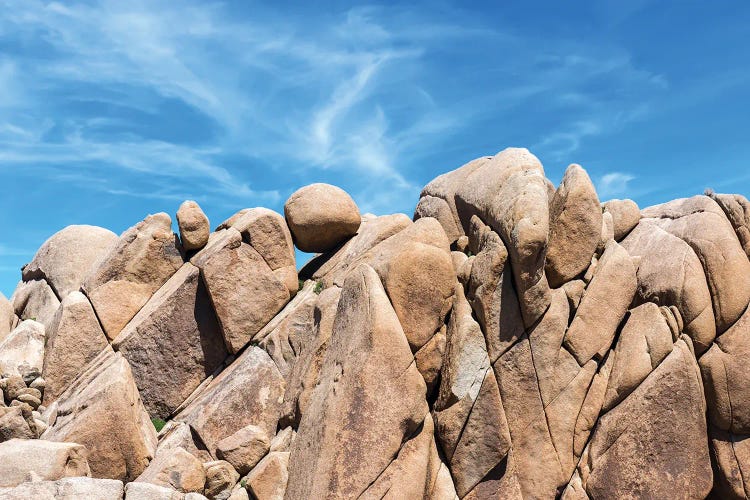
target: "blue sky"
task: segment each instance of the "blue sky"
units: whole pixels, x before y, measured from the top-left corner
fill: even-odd
[[[288,194],[311,181],[335,183],[350,192],[365,213],[412,212],[422,185],[469,160],[511,146],[528,146],[543,162],[549,177],[557,183],[569,162],[583,165],[597,184],[601,198],[631,197],[643,206],[702,192],[705,188],[750,194],[748,119],[750,115],[750,2],[605,0],[570,2],[443,2],[355,5],[349,2],[272,3],[195,1],[57,2],[0,0],[0,291],[10,296],[20,275],[19,269],[49,235],[69,224],[98,224],[119,233],[151,213],[165,211],[173,215],[183,199],[197,199],[215,225],[242,207],[265,206],[280,210]]]

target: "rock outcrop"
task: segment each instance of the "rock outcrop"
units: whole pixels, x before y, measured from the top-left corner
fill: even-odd
[[[557,188],[548,180],[540,160],[526,149],[510,148],[437,177],[421,191],[413,216],[361,214],[353,199],[340,188],[320,183],[297,190],[286,202],[283,215],[265,208],[243,208],[210,233],[208,217],[195,202],[184,202],[177,211],[178,237],[167,214],[153,214],[119,236],[93,226],[70,226],[53,235],[22,270],[21,282],[10,300],[0,295],[0,498],[52,498],[219,500],[338,498],[453,499],[749,498],[750,486],[750,203],[741,195],[709,194],[641,209],[633,200],[600,200],[584,167],[570,165]],[[298,271],[294,250],[319,253]]]

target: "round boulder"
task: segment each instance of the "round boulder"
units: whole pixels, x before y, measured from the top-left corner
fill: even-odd
[[[203,248],[207,244],[209,236],[210,230],[209,220],[200,207],[195,201],[187,200],[181,204],[176,214],[182,243],[185,250],[197,250]]]
[[[293,236],[294,242],[299,249],[305,252],[321,253],[332,249],[350,237],[356,234],[361,223],[361,216],[358,208],[354,201],[343,189],[327,184],[318,183],[306,186],[293,193],[286,202],[284,208],[285,217]]]

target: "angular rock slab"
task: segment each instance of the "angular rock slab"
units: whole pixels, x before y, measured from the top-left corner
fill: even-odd
[[[349,274],[343,287],[329,347],[310,406],[303,416],[291,451],[289,477],[285,499],[323,498],[351,498],[359,495],[383,473],[401,448],[403,442],[417,430],[428,411],[425,383],[417,369],[403,330],[375,271],[368,266],[362,265]]]
[[[172,414],[206,377],[212,374],[228,355],[217,319],[198,268],[186,262],[157,292],[121,332],[112,344],[129,362],[144,405],[151,416],[165,419]]]
[[[85,447],[74,443],[54,443],[50,441],[13,439],[0,444],[0,487],[13,487],[33,479],[48,481],[54,481],[65,477],[86,476],[90,475],[89,465],[87,461],[87,451]]]
[[[157,443],[156,433],[142,403],[128,363],[120,354],[114,352],[108,347],[88,365],[86,369],[74,380],[57,400],[57,407],[52,424],[41,437],[50,441],[79,443],[89,450],[89,463],[93,477],[132,481],[142,473],[154,455]]]
[[[709,425],[709,435],[711,447],[711,452],[715,466],[714,483],[714,492],[717,498],[727,498],[740,499],[747,498],[750,491],[750,435],[737,435],[726,432]]]
[[[141,222],[124,232],[117,243],[112,247],[96,269],[86,279],[82,285],[82,290],[89,298],[108,338],[113,340],[149,299],[183,264],[183,259],[176,242],[177,236],[171,231],[171,219],[165,212],[149,216]]]
[[[42,373],[46,383],[42,402],[47,405],[56,399],[84,368],[109,345],[106,337],[87,298],[80,292],[73,292],[66,296],[49,324]]]
[[[738,321],[723,334],[719,336],[711,347],[699,360],[705,391],[709,419],[716,428],[735,434],[750,434],[750,388],[747,383],[750,378],[750,307]]]
[[[136,480],[136,482],[143,482],[171,488],[184,493],[195,492],[202,493],[206,480],[206,474],[202,463],[194,456],[182,448],[178,447],[165,453],[159,453],[144,471]]]
[[[565,337],[564,343],[568,350],[573,354],[580,365],[584,365],[595,356],[603,357],[614,339],[618,327],[626,313],[637,288],[636,267],[627,251],[612,240],[607,246],[603,255],[597,266],[592,279],[583,297]]]
[[[231,228],[214,234],[206,247],[191,259],[191,263],[200,268],[201,274],[220,324],[225,343],[230,353],[237,353],[279,312],[290,299],[288,287],[278,279],[257,251],[251,246],[243,242],[240,234],[236,229]]]
[[[45,326],[33,320],[24,320],[0,343],[0,373],[7,374],[21,374],[18,369],[19,365],[26,363],[31,367],[41,370],[44,361],[45,345]]]
[[[702,263],[711,294],[718,333],[726,331],[742,314],[750,302],[750,261],[741,246],[734,229],[723,211],[714,200],[705,196],[696,196],[691,198],[676,200],[642,210],[643,216],[666,231],[683,240],[691,246]]]
[[[268,435],[274,435],[279,417],[284,391],[284,381],[276,366],[266,352],[252,345],[238,358],[207,385],[188,406],[174,418],[190,425],[206,446],[212,455],[216,457],[219,442],[244,427],[251,424],[260,428]]]
[[[59,231],[44,242],[37,252],[32,261],[22,269],[23,281],[38,280],[45,279],[60,300],[64,299],[67,295],[78,290],[86,277],[106,254],[118,239],[117,235],[110,231],[100,227],[85,225],[71,225]]]
[[[456,194],[456,201],[459,218],[466,229],[472,215],[478,215],[501,237],[509,253],[524,320],[526,327],[532,326],[541,316],[549,305],[549,287],[544,270],[549,231],[549,212],[548,191],[543,168],[538,159],[524,148],[507,148],[479,166],[468,175]]]
[[[11,299],[15,314],[22,320],[32,320],[40,322],[46,326],[54,315],[61,302],[46,281],[42,279],[19,283]]]
[[[550,285],[556,288],[582,274],[590,264],[602,234],[602,209],[593,184],[583,168],[576,164],[568,166],[561,183],[550,202],[550,230],[545,269]]]
[[[70,477],[52,481],[37,481],[24,483],[12,488],[0,488],[0,500],[25,500],[29,499],[42,500],[63,500],[84,499],[93,500],[122,500],[124,492],[123,484],[120,480],[102,479],[97,479],[85,477]]]
[[[622,241],[622,246],[634,257],[640,257],[640,264],[637,271],[637,301],[642,302],[652,302],[665,306],[675,306],[682,317],[683,331],[693,340],[696,351],[702,353],[710,346],[716,335],[716,325],[710,292],[701,262],[693,249],[684,241],[645,219]]]
[[[601,417],[578,467],[587,494],[593,498],[629,497],[634,498],[672,498],[677,491],[682,498],[705,498],[711,490],[713,476],[706,435],[705,405],[698,367],[687,336],[676,342],[672,351],[656,369],[619,405]]]
[[[738,238],[746,254],[750,257],[750,201],[745,197],[741,195],[721,194],[715,194],[712,197],[722,209],[734,228]]]

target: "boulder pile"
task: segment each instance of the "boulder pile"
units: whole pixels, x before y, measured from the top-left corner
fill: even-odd
[[[742,196],[711,193],[641,209],[631,200],[600,200],[585,169],[571,164],[557,188],[546,178],[542,164],[528,150],[511,148],[473,161],[430,182],[421,193],[413,216],[362,214],[350,196],[337,187],[318,183],[298,190],[287,200],[283,216],[265,208],[243,209],[213,230],[197,202],[185,201],[176,213],[177,231],[167,213],[152,214],[119,236],[92,226],[70,226],[53,235],[22,270],[22,280],[10,300],[0,295],[0,499],[42,498],[231,500],[384,499],[468,499],[749,498],[750,478],[750,202]],[[298,272],[294,248],[318,254]]]

